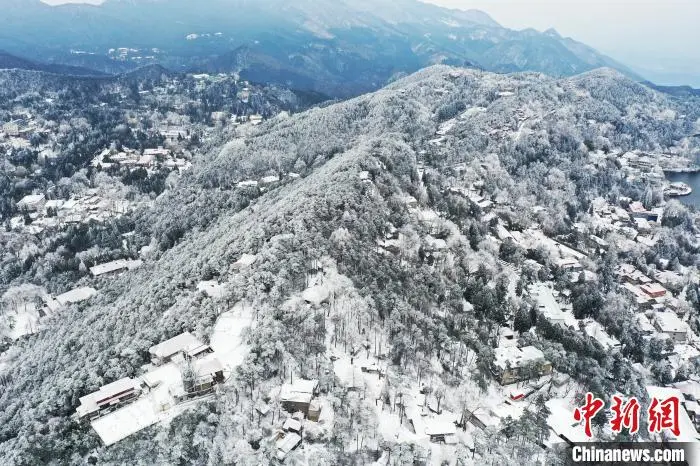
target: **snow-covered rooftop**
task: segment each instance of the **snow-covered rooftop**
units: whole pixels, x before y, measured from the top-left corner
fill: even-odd
[[[669,431],[665,431],[668,435],[672,435],[676,442],[692,442],[694,443],[700,441],[700,436],[697,431],[685,408],[681,407],[678,414],[679,418],[678,419],[680,431],[680,436],[675,436]],[[646,388],[650,398],[656,398],[661,401],[665,400],[673,396],[678,397],[681,401],[684,399],[680,390],[672,387],[647,386]]]
[[[281,387],[280,394],[280,399],[286,401],[310,402],[318,384],[318,380],[309,380],[299,379],[290,384],[285,384]]]
[[[283,425],[283,429],[286,431],[293,431],[298,432],[301,430],[302,424],[298,419],[292,418],[290,417],[285,421]]]
[[[447,417],[437,417],[430,419],[425,420],[425,434],[429,436],[442,435],[452,435],[456,434],[456,426],[454,422],[451,418]]]
[[[98,391],[91,393],[80,398],[80,405],[77,410],[79,415],[84,415],[97,410],[100,403],[127,392],[134,390],[139,391],[141,386],[139,382],[131,378],[123,378],[101,387]]]
[[[180,352],[185,352],[192,348],[200,347],[203,343],[187,331],[172,338],[153,346],[149,350],[151,356],[163,359],[168,358]]]
[[[96,277],[102,275],[110,273],[128,269],[129,270],[134,269],[139,267],[144,263],[140,260],[129,260],[122,259],[103,264],[100,264],[90,268],[91,274]]]
[[[544,284],[539,283],[531,286],[530,292],[537,300],[539,309],[546,318],[554,323],[563,324],[566,320],[567,316],[561,309],[553,294],[552,290]]]
[[[654,314],[654,320],[662,332],[667,333],[682,333],[688,331],[688,325],[679,318],[675,312],[668,311],[666,312],[658,312]]]
[[[27,195],[18,202],[17,206],[21,208],[26,207],[32,207],[40,203],[45,200],[45,195],[41,194],[35,194],[31,195]]]
[[[195,371],[198,377],[204,377],[218,373],[223,371],[223,366],[215,354],[209,354],[204,357],[195,361],[194,366]]]
[[[256,261],[257,257],[255,255],[249,254],[244,254],[234,263],[237,265],[241,267],[245,267],[253,265]]]
[[[544,354],[538,349],[533,346],[529,346],[520,348],[512,346],[507,346],[494,349],[495,355],[495,359],[494,364],[498,367],[505,369],[509,367],[514,368],[521,367],[527,365],[528,363],[545,360]]]
[[[550,412],[547,423],[551,430],[558,436],[572,442],[589,442],[594,440],[586,436],[583,425],[579,422],[575,421],[573,416],[575,408],[568,400],[556,398],[549,400],[545,403]]]
[[[605,330],[600,323],[592,320],[585,325],[585,332],[590,336],[600,343],[604,349],[609,350],[620,346],[620,342],[614,337],[608,334]]]
[[[220,284],[216,281],[201,281],[197,286],[197,290],[212,298],[221,298],[224,294],[225,290],[225,286]]]
[[[313,304],[317,306],[327,301],[330,297],[330,293],[328,287],[321,285],[316,285],[306,289],[302,294],[302,298],[309,303]]]
[[[277,455],[276,455],[279,460],[283,460],[287,454],[295,448],[301,442],[301,438],[298,434],[294,433],[287,433],[283,438],[279,439],[276,443],[277,451]]]
[[[81,287],[62,294],[56,297],[55,299],[60,305],[64,306],[69,304],[78,303],[86,300],[96,295],[97,291],[93,288],[89,287]]]
[[[159,413],[156,407],[150,398],[143,398],[121,409],[93,421],[92,426],[106,446],[111,445],[159,421]]]

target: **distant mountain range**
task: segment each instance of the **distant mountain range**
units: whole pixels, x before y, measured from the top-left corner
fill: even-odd
[[[16,69],[32,71],[40,71],[54,74],[78,76],[106,76],[107,74],[96,70],[75,66],[59,64],[49,64],[36,62],[10,54],[0,49],[0,69]]]
[[[74,4],[53,7],[36,0],[0,0],[0,49],[48,62],[75,65],[113,73],[155,62],[176,70],[209,71],[235,71],[252,80],[275,82],[299,89],[307,89],[343,97],[379,88],[388,81],[435,63],[474,67],[497,72],[537,71],[556,76],[569,76],[603,66],[612,67],[636,79],[641,79],[625,66],[583,44],[561,36],[552,29],[543,33],[531,29],[516,31],[504,28],[483,12],[451,10],[414,0],[299,0],[292,2],[281,0],[108,0],[101,6]]]

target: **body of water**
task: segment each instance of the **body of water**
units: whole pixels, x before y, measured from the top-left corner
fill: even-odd
[[[683,182],[689,185],[693,191],[690,195],[686,196],[676,197],[679,201],[686,205],[696,207],[700,209],[700,173],[666,173],[666,178],[672,182]]]

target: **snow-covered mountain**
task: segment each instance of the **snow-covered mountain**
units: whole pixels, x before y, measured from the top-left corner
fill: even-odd
[[[53,8],[36,0],[24,2],[0,0],[4,10],[0,20],[0,48],[34,58],[106,69],[104,59],[110,49],[130,49],[118,58],[133,65],[156,62],[180,69],[219,71],[239,71],[251,79],[271,81],[341,96],[353,95],[380,87],[388,80],[433,64],[469,65],[496,72],[539,71],[556,76],[572,75],[602,66],[609,66],[632,75],[624,66],[586,46],[551,31],[543,33],[532,30],[516,31],[504,28],[483,12],[452,10],[414,0],[391,1],[387,0],[303,0],[292,2],[277,0],[207,0],[195,2],[187,0],[110,0],[99,6],[71,4]]]
[[[539,449],[549,432],[545,403],[501,403],[510,393],[493,380],[494,336],[515,312],[522,345],[535,345],[571,383],[562,392],[628,393],[640,397],[645,378],[632,368],[632,359],[608,352],[586,336],[548,324],[522,289],[555,271],[547,248],[497,240],[498,231],[523,233],[535,224],[545,235],[570,238],[573,220],[588,218],[588,205],[600,196],[641,198],[645,186],[632,184],[618,167],[618,154],[632,149],[665,151],[690,135],[700,114],[697,105],[684,105],[610,70],[597,70],[571,78],[554,78],[534,73],[504,75],[437,65],[400,80],[375,93],[291,116],[281,115],[253,128],[226,131],[163,196],[133,218],[132,247],[145,250],[143,267],[100,281],[100,293],[85,305],[64,310],[44,333],[22,340],[7,358],[0,398],[0,464],[270,464],[279,453],[275,443],[286,416],[272,392],[291,379],[318,379],[323,422],[305,421],[304,442],[293,454],[300,464],[356,464],[390,456],[393,464],[441,464],[440,458],[465,457],[464,464],[483,464],[484,451],[495,464],[511,463],[517,448],[530,448],[522,457],[549,456],[546,464],[558,464],[557,451]],[[214,395],[183,404],[171,417],[109,447],[103,447],[92,426],[71,419],[82,396],[123,377],[142,377],[149,347],[185,331],[215,346],[231,332],[240,351],[226,383]],[[642,334],[624,296],[598,302],[600,317],[622,342],[648,364]],[[572,289],[573,309],[590,313],[586,293],[599,295],[603,285],[573,283],[563,274],[556,283]],[[457,432],[454,421],[462,420],[456,445],[431,444],[424,425],[431,420]],[[648,260],[692,242],[693,234],[668,229]],[[585,261],[605,280],[613,280],[619,253],[614,249]],[[50,261],[27,263],[25,281],[55,280]],[[489,429],[466,425],[465,413],[478,407],[488,414]],[[215,278],[223,291],[216,299],[197,290],[197,283]],[[695,245],[683,253],[684,264],[698,259]],[[634,246],[630,257],[643,262],[645,256]],[[135,409],[154,411],[143,397]],[[135,422],[123,416],[113,430]],[[506,434],[501,420],[521,435]],[[473,454],[467,449],[477,441],[482,446]],[[526,419],[516,426],[510,415]],[[541,261],[544,274],[531,267]]]

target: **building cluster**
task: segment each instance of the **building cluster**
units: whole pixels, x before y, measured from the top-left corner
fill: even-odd
[[[24,149],[32,146],[32,141],[31,137],[34,135],[47,136],[48,130],[40,126],[32,114],[28,111],[20,114],[16,118],[1,124],[0,129],[0,153],[14,149]]]
[[[599,242],[591,236],[599,237],[613,233],[617,234],[613,237],[618,250],[628,251],[639,245],[646,247],[653,247],[658,241],[657,235],[663,216],[663,208],[659,207],[648,209],[639,201],[633,201],[628,198],[622,200],[629,206],[625,208],[611,204],[599,197],[592,202],[591,213],[591,220],[589,225],[577,224],[577,229],[588,236],[589,247],[596,248]]]
[[[76,412],[77,419],[90,423],[106,445],[115,443],[149,426],[179,414],[182,403],[212,394],[217,386],[225,381],[225,369],[210,346],[203,343],[190,333],[186,332],[153,346],[148,350],[152,362],[144,367],[144,374],[136,378],[127,377],[102,386],[98,390],[81,397]]]
[[[641,180],[652,184],[659,187],[667,186],[663,172],[666,171],[692,171],[696,169],[689,158],[681,154],[682,150],[677,146],[665,152],[649,152],[637,150],[625,152],[614,152],[608,155],[614,158],[619,162],[630,181]],[[681,192],[674,195],[686,195]]]
[[[129,212],[132,207],[130,202],[124,199],[118,199],[108,198],[100,195],[97,189],[90,189],[82,194],[73,196],[69,200],[57,199],[48,199],[46,195],[42,193],[27,195],[17,202],[16,207],[20,214],[10,219],[10,228],[19,231],[25,231],[31,234],[39,234],[45,231],[56,231],[72,224],[86,223],[91,221],[103,222],[111,218],[119,217]]]
[[[528,227],[512,229],[509,215],[514,207],[495,195],[486,193],[482,182],[474,182],[475,169],[463,165],[453,167],[456,177],[463,180],[448,187],[445,192],[467,200],[472,210],[488,228],[488,235],[482,241],[494,242],[499,246],[510,243],[526,254],[522,267],[536,272],[524,294],[534,305],[538,319],[544,319],[552,325],[590,340],[609,354],[619,353],[623,347],[617,336],[592,317],[576,318],[572,296],[581,281],[596,282],[603,271],[597,268],[596,261],[612,248],[622,252],[643,252],[656,245],[662,235],[663,203],[654,203],[645,197],[645,202],[624,197],[612,202],[602,198],[594,199],[590,208],[573,226],[568,236],[549,237],[536,221]],[[517,402],[527,399],[534,400],[533,394],[541,394],[552,413],[547,421],[552,438],[544,444],[587,441],[579,424],[571,421],[576,396],[582,388],[565,374],[557,372],[542,351],[532,344],[532,338],[523,343],[514,330],[512,316],[499,332],[490,371],[504,396],[501,403],[491,400],[468,417],[470,423],[479,428],[496,427],[508,417],[517,418],[523,413],[515,408],[526,406]],[[700,359],[700,340],[688,321],[688,305],[681,290],[698,279],[697,271],[662,258],[642,271],[630,263],[622,263],[614,272],[616,289],[630,298],[643,338],[663,347],[661,358],[674,374],[695,366]],[[683,409],[682,417],[688,421],[682,438],[692,442],[699,438],[700,417],[697,411],[700,382],[692,379],[682,383],[685,392],[680,392]],[[656,190],[665,187],[662,170],[647,154],[612,154],[626,160],[623,164],[629,175],[646,178]],[[380,248],[398,253],[403,245],[402,237],[388,235],[377,242]],[[641,375],[650,374],[648,366],[633,364]],[[519,274],[515,267],[500,261],[506,269],[503,273]],[[540,218],[545,207],[533,207],[533,219]],[[562,272],[570,284],[561,282]],[[675,384],[661,389],[676,389]]]
[[[318,380],[311,380],[299,379],[292,383],[289,383],[275,389],[270,393],[269,398],[277,400],[289,415],[273,436],[276,450],[276,458],[282,462],[290,452],[301,445],[304,435],[303,429],[306,422],[319,422],[322,410],[322,405],[320,400],[316,398],[319,393]]]
[[[108,171],[114,168],[143,169],[150,173],[154,173],[159,169],[165,169],[176,170],[183,172],[191,168],[191,162],[183,158],[175,156],[171,149],[162,147],[156,148],[144,149],[142,153],[132,149],[124,148],[120,151],[109,149],[105,149],[94,158],[91,163],[93,167]],[[168,140],[168,135],[174,130],[167,130],[164,135]]]

